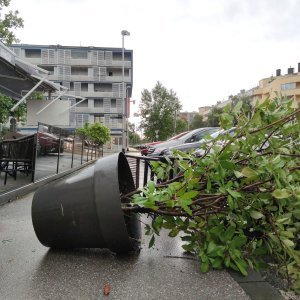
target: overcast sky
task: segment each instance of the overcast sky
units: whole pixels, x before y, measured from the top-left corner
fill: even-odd
[[[11,8],[18,9],[24,21],[24,28],[17,31],[17,36],[22,43],[35,44],[56,44],[76,46],[122,47],[121,30],[126,29],[132,34],[125,38],[125,48],[134,50],[133,77],[133,99],[139,100],[143,89],[152,89],[158,80],[169,89],[173,89],[177,94],[183,106],[183,110],[193,111],[202,106],[215,104],[219,100],[226,100],[230,94],[236,94],[242,89],[248,89],[258,85],[258,80],[275,74],[276,69],[281,68],[284,75],[290,66],[297,68],[297,64],[300,60],[300,0],[147,0],[24,0],[11,0]]]

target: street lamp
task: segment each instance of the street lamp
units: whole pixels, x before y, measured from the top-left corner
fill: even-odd
[[[127,30],[123,30],[121,31],[122,39],[122,97],[123,111],[122,130],[122,152],[125,153],[126,147],[126,135],[125,131],[126,127],[126,106],[124,94],[126,93],[124,83],[124,36],[130,36],[130,34]]]

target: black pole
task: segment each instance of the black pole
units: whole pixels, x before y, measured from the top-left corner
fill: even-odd
[[[58,175],[59,171],[59,167],[60,155],[61,139],[61,128],[59,128],[59,140],[58,153],[57,164],[57,168],[56,172]]]
[[[82,142],[81,153],[81,166],[83,162],[83,155],[84,145],[84,141],[82,138]]]
[[[74,131],[74,137],[72,141],[72,157],[71,164],[71,168],[73,168],[74,154],[74,150],[75,140],[76,134]]]

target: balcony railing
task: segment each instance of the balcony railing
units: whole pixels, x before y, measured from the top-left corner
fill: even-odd
[[[104,113],[107,111],[103,108],[105,107],[81,107],[75,106],[75,112],[78,113],[94,113],[92,114],[99,113]],[[109,108],[109,113],[112,114],[122,114],[122,109],[120,108]]]
[[[89,57],[86,59],[72,59],[71,57],[70,61],[65,65],[84,66],[94,66],[96,65],[92,63],[90,58]],[[122,60],[114,60],[112,61],[104,61],[103,66],[107,66],[122,67],[123,65]],[[40,65],[42,64],[42,58],[40,57],[24,57],[23,59],[33,64]],[[130,61],[126,61],[125,59],[124,63],[124,67],[127,68],[131,68],[132,66],[132,62]],[[55,55],[54,59],[54,65],[58,63],[57,55]],[[53,64],[49,64],[52,65],[53,65]]]

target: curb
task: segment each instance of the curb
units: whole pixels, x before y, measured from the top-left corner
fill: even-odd
[[[250,299],[255,300],[284,300],[284,298],[276,288],[269,283],[263,279],[259,273],[252,270],[248,270],[248,276],[243,276],[239,273],[232,270],[227,270],[231,276],[241,287],[249,297]]]

